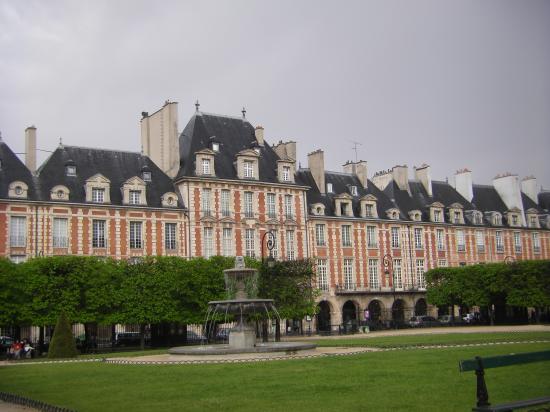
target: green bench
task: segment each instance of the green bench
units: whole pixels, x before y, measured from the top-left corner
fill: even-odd
[[[550,360],[550,351],[543,351],[539,352],[523,353],[499,356],[483,357],[485,358],[478,357],[471,359],[459,361],[460,372],[475,371],[477,378],[477,405],[471,410],[476,411],[511,411],[532,406],[550,403],[550,396],[518,401],[492,406],[489,402],[489,397],[485,381],[484,372],[485,369],[537,362]]]

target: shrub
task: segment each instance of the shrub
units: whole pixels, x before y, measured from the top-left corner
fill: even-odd
[[[63,311],[59,316],[52,339],[49,346],[48,354],[48,358],[68,358],[77,356],[77,350],[75,341],[72,332],[71,325],[65,313]]]

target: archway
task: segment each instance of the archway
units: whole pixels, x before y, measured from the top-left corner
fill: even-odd
[[[356,306],[354,302],[349,300],[344,303],[342,310],[342,314],[343,326],[345,333],[354,332],[357,330],[357,310]]]
[[[380,302],[381,301],[379,301],[375,299],[370,302],[368,306],[369,316],[370,321],[374,323],[378,323],[381,319],[382,311],[382,306]]]
[[[403,324],[405,320],[405,314],[404,301],[400,299],[398,299],[393,303],[392,308],[392,319],[393,321],[395,326],[397,326]]]
[[[319,310],[316,316],[317,316],[317,332],[322,333],[331,332],[331,304],[327,301],[322,301],[318,304]]]
[[[421,298],[416,302],[415,307],[415,315],[418,316],[423,316],[427,314],[427,304],[425,299],[423,298]]]

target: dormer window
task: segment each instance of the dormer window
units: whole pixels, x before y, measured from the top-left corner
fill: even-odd
[[[374,217],[374,205],[372,204],[366,204],[365,207],[365,213],[366,217]]]
[[[152,180],[152,176],[150,171],[145,171],[142,173],[142,177],[144,181],[149,182]]]
[[[62,190],[57,190],[56,195],[58,199],[62,199],[64,196],[64,191]]]
[[[376,218],[378,217],[376,205],[377,199],[374,195],[370,194],[363,196],[360,200],[360,209],[361,217],[372,218]]]
[[[129,193],[129,204],[133,205],[137,205],[141,203],[141,191],[139,190],[130,190]]]
[[[288,166],[283,166],[282,171],[282,180],[286,182],[290,181],[290,167]]]
[[[346,193],[344,193],[335,197],[335,211],[337,216],[344,216],[353,217],[352,199],[350,195]]]
[[[205,175],[209,175],[211,174],[211,170],[210,159],[204,158],[202,160],[202,174]]]
[[[16,195],[19,196],[21,196],[23,193],[23,188],[20,186],[16,186],[14,190]]]
[[[327,183],[326,186],[327,193],[333,193],[333,184],[331,183]]]
[[[161,198],[162,205],[166,207],[177,207],[177,199],[178,199],[176,194],[172,192],[169,192],[164,194]]]
[[[104,203],[105,193],[105,189],[103,188],[92,188],[92,202],[97,203]]]
[[[517,226],[518,224],[518,217],[517,215],[513,215],[511,216],[512,220],[512,225]]]
[[[430,205],[430,219],[431,221],[436,223],[440,223],[444,222],[444,216],[443,211],[444,205],[439,202],[435,202]]]
[[[351,186],[350,188],[350,192],[352,196],[356,196],[358,195],[357,186]]]
[[[66,175],[69,176],[76,176],[76,166],[72,165],[67,165],[66,168]]]
[[[28,191],[28,187],[27,184],[21,181],[14,181],[16,182],[12,182],[9,186],[8,192],[8,196],[11,198],[27,198]]]
[[[495,213],[493,217],[493,225],[498,226],[502,225],[502,217],[499,213]]]
[[[254,166],[252,161],[246,160],[243,163],[243,174],[245,178],[254,178]]]
[[[433,211],[434,215],[434,222],[441,222],[442,220],[442,214],[441,210],[437,210],[437,209]]]
[[[464,224],[463,209],[462,211],[463,207],[460,203],[453,203],[449,208],[449,221],[454,224]]]
[[[421,219],[421,215],[420,211],[416,210],[413,210],[409,212],[409,216],[411,220],[416,221],[420,221]]]
[[[69,200],[69,192],[68,188],[62,185],[57,185],[52,188],[50,192],[50,196],[51,200],[60,201],[65,201]]]
[[[392,220],[398,220],[400,216],[399,210],[396,208],[392,208],[385,211],[387,217]]]
[[[316,203],[312,205],[311,206],[311,213],[314,215],[321,216],[325,214],[325,206],[321,203]]]
[[[531,215],[529,218],[529,227],[536,228],[534,227],[538,227],[537,222],[538,219],[537,216],[535,216]]]
[[[392,212],[391,217],[392,219],[397,220],[399,217],[399,213],[397,212]]]
[[[212,150],[215,152],[219,152],[220,146],[218,142],[212,142]]]
[[[473,215],[473,220],[474,224],[479,225],[483,224],[482,223],[482,217],[481,213],[477,212],[474,212]]]

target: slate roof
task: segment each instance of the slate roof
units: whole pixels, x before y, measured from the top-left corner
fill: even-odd
[[[156,166],[148,157],[136,152],[128,152],[70,146],[64,146],[56,149],[53,153],[38,170],[38,178],[42,200],[50,200],[50,190],[57,185],[65,185],[70,191],[69,202],[85,203],[85,184],[87,179],[99,173],[110,180],[110,204],[122,205],[122,186],[129,179],[135,176],[142,177],[142,168],[147,167],[151,173],[152,178],[151,182],[146,182],[146,188],[147,207],[162,207],[161,196],[168,192],[178,193],[171,179]],[[70,161],[75,163],[77,171],[76,176],[66,176],[65,165]],[[183,208],[181,197],[178,201],[178,208]]]
[[[550,213],[550,191],[543,191],[538,193],[538,200],[541,207],[546,213]]]
[[[213,140],[220,143],[220,151],[215,154],[215,178],[238,180],[235,164],[237,154],[243,150],[258,147],[260,151],[258,168],[259,172],[259,182],[279,183],[277,172],[277,160],[281,160],[272,148],[266,142],[263,147],[256,146],[255,129],[247,119],[211,114],[197,111],[192,117],[179,137],[180,153],[180,169],[176,178],[195,176],[195,152],[205,149],[210,149]]]
[[[483,185],[477,185],[473,184],[473,197],[472,202],[475,209],[484,212],[496,211],[501,213],[505,213],[508,209],[498,194],[496,190],[493,186]]]
[[[28,199],[34,200],[37,196],[34,179],[30,171],[14,152],[10,149],[8,145],[0,139],[0,160],[1,164],[0,171],[0,198],[8,198],[8,192],[10,183],[17,181],[21,181],[28,185]]]

